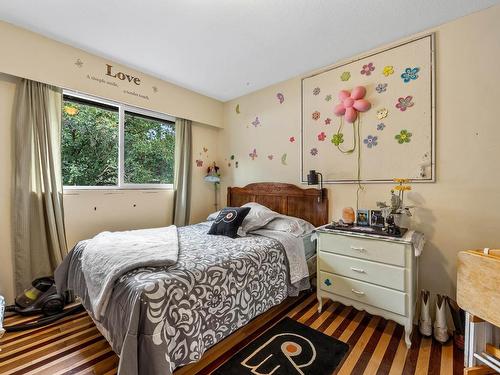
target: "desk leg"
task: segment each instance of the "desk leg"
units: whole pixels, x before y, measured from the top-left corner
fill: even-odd
[[[323,298],[318,294],[317,296],[318,304],[318,313],[321,313],[322,311],[323,302]]]

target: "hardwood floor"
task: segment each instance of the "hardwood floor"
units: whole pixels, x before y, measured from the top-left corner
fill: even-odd
[[[463,352],[454,347],[451,339],[445,346],[431,339],[421,337],[416,330],[412,339],[412,348],[408,351],[404,342],[403,328],[391,321],[335,303],[327,302],[322,313],[318,315],[315,294],[301,298],[291,299],[262,315],[214,347],[207,351],[200,362],[178,369],[174,375],[195,374],[209,374],[239,350],[272,326],[286,315],[300,322],[350,344],[350,350],[343,363],[337,370],[337,374],[368,374],[372,375],[393,374],[463,374]],[[6,334],[0,341],[0,374],[107,374],[116,374],[118,359],[86,313],[84,312],[64,319],[49,326],[23,332]],[[32,320],[33,318],[8,317],[5,322],[6,325]]]

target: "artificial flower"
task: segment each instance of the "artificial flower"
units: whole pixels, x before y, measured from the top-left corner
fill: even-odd
[[[388,76],[393,74],[394,72],[393,66],[386,66],[383,68],[383,72],[382,72],[384,76],[388,77]]]
[[[363,141],[364,144],[366,144],[368,148],[373,148],[371,147],[377,146],[378,142],[377,143],[378,137],[376,136],[368,135]]]
[[[407,96],[404,98],[402,97],[398,98],[398,101],[395,106],[397,108],[401,111],[403,112],[407,110],[406,109],[411,107],[415,105],[414,104],[412,101],[413,97],[411,96]]]
[[[375,69],[375,68],[372,62],[369,63],[363,66],[363,67],[360,73],[363,75],[369,76]]]
[[[336,133],[338,134],[334,134],[331,140],[332,143],[336,146],[338,146],[344,142],[343,135],[343,133]]]
[[[396,141],[397,140],[399,144],[408,143],[411,141],[412,133],[408,132],[406,129],[404,129],[400,131],[400,133],[395,136]]]
[[[411,68],[409,67],[405,69],[404,73],[401,74],[401,77],[405,83],[409,83],[411,80],[415,80],[419,77],[418,74],[418,73],[420,69],[419,67]]]

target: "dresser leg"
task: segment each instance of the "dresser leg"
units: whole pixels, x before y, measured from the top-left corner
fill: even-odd
[[[405,325],[405,342],[407,346],[408,349],[410,349],[412,343],[411,340],[412,327],[413,328],[411,325],[407,325],[406,327]]]
[[[318,305],[318,313],[321,313],[322,311],[323,302],[322,301],[322,297],[318,296],[317,295]]]

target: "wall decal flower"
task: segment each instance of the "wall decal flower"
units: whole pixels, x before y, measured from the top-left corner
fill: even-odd
[[[359,72],[363,75],[369,76],[375,69],[375,67],[371,61],[370,63],[363,65],[362,70]]]
[[[383,70],[382,74],[387,77],[390,75],[392,75],[394,73],[394,69],[393,66],[385,66],[383,69]]]
[[[411,96],[407,96],[404,98],[402,97],[398,98],[398,101],[395,106],[397,108],[401,111],[406,111],[406,109],[411,107],[415,105],[414,104],[412,101],[413,97]]]
[[[329,94],[325,96],[325,101],[331,101],[332,100],[332,96],[333,95]]]
[[[415,80],[419,77],[418,74],[419,70],[420,72],[420,68],[418,67],[413,68],[409,67],[405,69],[404,73],[401,74],[401,77],[405,83],[409,83],[411,80]]]
[[[377,118],[380,120],[387,117],[388,115],[388,110],[386,108],[382,108],[382,109],[377,110]]]
[[[277,93],[276,96],[280,104],[282,104],[284,101],[284,95],[281,93]]]
[[[319,87],[317,87],[313,89],[313,95],[317,96],[318,95],[320,94],[321,90]]]
[[[238,114],[240,114],[240,106],[238,103],[235,108],[235,112]]]
[[[400,133],[395,136],[395,138],[398,142],[400,144],[408,143],[411,141],[412,133],[407,131],[408,130],[404,129],[400,131]]]
[[[253,160],[258,157],[257,153],[255,147],[251,153],[249,153],[250,158]]]
[[[377,125],[377,130],[379,131],[383,131],[386,125],[384,123],[380,123],[378,124]]]
[[[317,156],[318,154],[318,150],[317,148],[313,148],[310,150],[310,154],[313,156]]]
[[[203,167],[203,160],[201,160],[197,159],[196,162],[197,167]]]
[[[350,79],[351,75],[349,71],[345,71],[341,74],[340,79],[343,81],[348,81]]]
[[[281,157],[281,164],[286,166],[287,164],[287,153],[284,153]]]
[[[270,154],[267,156],[269,160],[273,160],[274,159],[274,155],[272,154]]]
[[[332,143],[336,146],[338,146],[344,142],[343,135],[343,133],[336,133],[338,134],[334,134],[331,140]]]
[[[312,118],[314,120],[318,120],[320,117],[320,113],[319,111],[315,111],[314,113],[313,111]]]
[[[376,86],[375,90],[380,94],[386,91],[388,84],[386,83],[380,83]]]
[[[296,137],[293,136],[289,137],[289,141],[292,143],[294,143],[296,139],[294,138]]]
[[[330,125],[332,120],[330,119],[332,118],[326,118],[324,121],[325,125]]]
[[[78,68],[82,68],[83,64],[84,65],[83,61],[79,58],[78,58],[75,63],[75,64]]]
[[[72,116],[76,115],[79,111],[78,108],[70,106],[65,106],[64,109],[64,111],[67,115]]]
[[[364,98],[366,94],[366,90],[364,86],[357,86],[350,92],[346,90],[341,90],[338,95],[341,102],[334,107],[334,113],[338,116],[344,116],[346,121],[350,123],[354,123],[358,116],[358,112],[364,112],[368,111],[371,107],[371,103]]]
[[[260,121],[258,117],[257,116],[253,122],[252,120],[252,124],[255,128],[256,127],[260,125]]]
[[[326,138],[326,134],[325,132],[321,132],[317,135],[318,141],[324,141]]]
[[[233,156],[232,154],[230,157],[230,160],[234,160],[235,158],[234,154]]]
[[[369,148],[371,148],[377,146],[378,142],[377,143],[378,137],[376,136],[368,135],[367,138],[364,139],[363,142]]]

